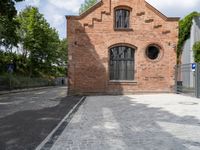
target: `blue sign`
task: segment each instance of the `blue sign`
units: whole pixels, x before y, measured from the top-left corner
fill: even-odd
[[[193,63],[192,66],[192,71],[195,71],[196,69],[196,63]]]
[[[12,64],[8,64],[8,72],[11,73],[12,73],[14,69],[14,65]]]

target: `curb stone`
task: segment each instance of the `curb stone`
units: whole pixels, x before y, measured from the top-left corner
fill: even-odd
[[[74,114],[78,111],[79,107],[83,104],[86,98],[84,95],[79,101],[67,114],[60,122],[51,132],[42,142],[43,143],[39,144],[35,150],[49,150],[51,149],[53,145],[62,133],[66,126],[68,125],[72,118]]]

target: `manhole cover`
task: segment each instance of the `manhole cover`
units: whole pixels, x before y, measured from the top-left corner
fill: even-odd
[[[194,102],[181,102],[178,104],[187,105],[198,105],[198,103]]]

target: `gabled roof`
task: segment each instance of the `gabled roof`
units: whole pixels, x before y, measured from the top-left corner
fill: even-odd
[[[145,0],[146,6],[147,7],[153,11],[155,13],[162,18],[167,21],[176,21],[180,20],[180,17],[168,17],[162,13],[157,9],[147,2]]]
[[[79,15],[80,16],[66,15],[67,20],[69,18],[80,19],[84,18],[86,16],[90,13],[97,9],[99,7],[103,4],[102,0],[99,1],[88,9]]]
[[[71,18],[76,19],[81,19],[88,15],[88,14],[92,12],[102,5],[103,4],[102,0],[99,1],[91,7],[84,12],[78,16],[67,15],[66,17],[67,19]],[[159,16],[163,19],[167,21],[179,21],[180,19],[180,17],[168,17],[162,13],[150,4],[149,3],[145,1],[146,7],[153,11],[153,12]]]

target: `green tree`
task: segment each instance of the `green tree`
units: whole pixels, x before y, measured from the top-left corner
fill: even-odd
[[[13,46],[17,46],[18,38],[16,33],[16,29],[19,25],[17,21],[15,20],[16,14],[17,16],[17,11],[15,7],[15,3],[17,2],[24,1],[22,0],[1,0],[0,3],[0,46],[5,46],[3,47],[9,48]]]
[[[57,61],[57,65],[60,66],[66,66],[67,64],[67,54],[68,56],[67,51],[68,48],[67,39],[65,38],[61,40],[58,46],[57,53],[58,51],[57,56],[58,54]]]
[[[68,59],[67,54],[68,48],[67,39],[65,38],[66,39],[62,39],[59,44],[57,50],[57,60],[55,70],[56,68],[55,72],[56,76],[66,76],[67,74],[67,57]]]
[[[59,44],[59,37],[57,31],[53,28],[51,28],[47,21],[45,19],[42,14],[40,14],[37,8],[33,7],[28,7],[21,12],[20,12],[18,17],[17,19],[21,25],[18,32],[21,38],[20,40],[23,47],[25,53],[24,57],[28,57],[28,64],[30,76],[35,75],[51,74],[52,69],[51,71],[52,66],[56,63],[57,59],[57,48]]]

